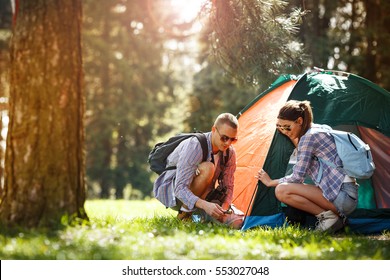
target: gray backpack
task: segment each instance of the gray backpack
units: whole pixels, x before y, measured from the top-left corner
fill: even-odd
[[[371,177],[375,169],[375,166],[369,145],[364,142],[356,135],[350,132],[341,131],[332,129],[328,126],[323,126],[320,128],[314,127],[309,132],[314,133],[321,132],[330,134],[334,138],[336,146],[337,152],[342,162],[342,166],[336,166],[333,162],[317,157],[315,159],[319,161],[320,167],[319,173],[316,180],[317,183],[321,181],[323,169],[322,163],[335,168],[343,169],[348,176],[360,179],[367,179]]]

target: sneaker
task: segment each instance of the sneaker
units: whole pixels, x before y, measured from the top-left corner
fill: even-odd
[[[321,213],[317,215],[316,216],[318,220],[316,224],[316,230],[322,231],[326,231],[331,233],[335,232],[339,230],[344,226],[343,219],[341,218],[336,214],[330,210]]]
[[[177,215],[177,218],[180,220],[190,220],[192,217],[192,212],[188,212],[182,211],[180,210]]]
[[[332,226],[329,230],[329,232],[334,233],[338,231],[343,228],[345,224],[343,219],[340,216],[339,218],[335,224],[333,225]]]

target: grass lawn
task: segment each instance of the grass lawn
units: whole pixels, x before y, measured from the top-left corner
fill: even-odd
[[[210,224],[200,224],[189,222],[182,222],[176,219],[176,212],[167,209],[157,201],[153,199],[148,201],[106,200],[93,200],[87,201],[85,207],[90,220],[81,224],[69,226],[56,230],[37,229],[33,230],[16,230],[0,229],[0,259],[39,259],[92,260],[96,259],[111,260],[142,260],[181,259],[186,260],[205,259],[222,259],[237,260],[250,259],[254,260],[263,259],[320,259],[324,260],[335,259],[390,259],[390,233],[386,233],[376,236],[369,236],[346,234],[331,235],[324,233],[314,232],[292,226],[278,229],[258,228],[246,231],[233,230],[220,225]]]

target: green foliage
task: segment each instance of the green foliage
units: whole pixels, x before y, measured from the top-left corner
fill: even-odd
[[[1,6],[0,13],[0,30],[5,29],[10,29],[12,24],[12,14],[11,1],[5,0],[0,0],[0,8]],[[2,43],[3,43],[1,39],[0,38],[0,49],[2,49],[3,48]]]
[[[229,259],[233,260],[254,259],[390,259],[390,253],[387,249],[390,244],[390,236],[388,232],[378,236],[362,236],[346,233],[333,236],[325,233],[314,232],[296,227],[284,227],[275,229],[265,228],[258,228],[244,232],[231,229],[221,225],[192,223],[179,221],[175,216],[176,212],[165,209],[157,200],[143,201],[127,201],[98,200],[86,202],[86,208],[90,221],[56,230],[38,229],[26,230],[1,228],[0,233],[0,259],[63,259],[80,260],[84,259],[123,260],[152,259]]]
[[[239,86],[230,79],[226,74],[223,69],[214,63],[210,62],[199,72],[194,77],[193,92],[189,95],[190,105],[190,114],[186,121],[188,131],[195,129],[203,131],[209,131],[215,120],[218,115],[223,112],[229,112],[235,115],[243,108],[247,105],[248,101],[253,99],[258,93],[256,89],[252,87]]]
[[[84,53],[87,106],[86,142],[87,150],[87,173],[89,185],[98,184],[103,198],[111,197],[110,189],[115,187],[115,195],[118,199],[123,197],[123,190],[128,183],[148,196],[152,187],[146,160],[150,147],[150,142],[162,131],[171,129],[170,125],[165,123],[164,115],[175,99],[172,89],[175,83],[171,77],[171,72],[162,59],[166,53],[164,45],[167,39],[162,32],[157,31],[159,27],[156,19],[160,18],[158,6],[164,3],[160,1],[152,1],[134,0],[130,1],[110,0],[98,4],[94,1],[84,1]]]
[[[294,35],[298,30],[298,22],[301,12],[297,9],[288,16],[282,14],[287,2],[281,1],[213,1],[214,4],[209,11],[206,7],[202,11],[208,15],[208,20],[199,38],[201,46],[198,64],[202,66],[200,71],[194,75],[193,90],[190,94],[190,113],[186,120],[187,130],[197,129],[204,131],[208,131],[218,114],[225,112],[237,114],[260,92],[265,89],[282,73],[302,73],[303,56],[302,49],[297,39]]]
[[[258,93],[264,90],[282,73],[299,74],[307,67],[315,66],[350,71],[388,86],[388,56],[386,47],[390,34],[385,30],[389,3],[381,1],[381,12],[375,17],[378,10],[377,4],[369,6],[365,0],[353,1],[299,1],[261,0],[206,1],[201,18],[202,32],[194,33],[188,32],[194,22],[178,23],[178,14],[166,0],[134,0],[128,1],[112,0],[96,5],[95,1],[83,1],[84,15],[83,38],[87,108],[86,136],[87,150],[87,176],[90,189],[97,184],[102,197],[111,197],[115,188],[115,197],[122,198],[125,185],[141,190],[144,195],[150,195],[152,180],[146,161],[149,150],[154,143],[174,132],[198,130],[208,131],[217,115],[222,112],[230,112],[236,114]],[[190,48],[189,40],[197,40],[201,50]],[[192,59],[193,63],[188,67],[187,61]]]
[[[237,0],[229,1],[217,0],[211,10],[210,24],[212,32],[210,38],[213,54],[217,61],[229,74],[237,79],[242,83],[257,85],[262,82],[272,80],[281,74],[303,72],[303,55],[300,43],[294,35],[298,30],[298,25],[302,14],[300,10],[296,9],[288,15],[283,13],[287,3],[286,1],[274,0],[265,1],[259,0]]]
[[[307,12],[302,18],[298,35],[305,48],[305,52],[308,56],[307,63],[308,68],[314,66],[327,69],[346,71],[362,76],[383,87],[388,90],[390,89],[389,76],[389,53],[387,50],[390,40],[390,34],[388,29],[389,21],[390,1],[384,1],[358,0],[354,1],[345,0],[339,1],[306,1],[294,0],[289,2],[288,10],[295,9],[299,7]]]
[[[0,0],[0,97],[8,97],[9,93],[9,86],[7,82],[9,63],[10,58],[9,55],[9,44],[12,33],[11,32],[12,19],[11,2],[6,0]],[[3,148],[1,148],[0,153],[0,161],[2,158]],[[0,103],[4,104],[5,99],[1,99]],[[3,136],[0,136],[0,139],[3,140]],[[2,172],[2,167],[1,170],[0,175]],[[2,127],[1,123],[0,127]]]
[[[222,67],[209,55],[211,46],[209,39],[212,33],[211,25],[209,23],[200,34],[198,41],[200,45],[199,52],[198,63],[202,66],[200,70],[194,74],[192,91],[189,94],[189,101],[190,111],[185,121],[187,131],[198,130],[205,131],[209,131],[215,120],[218,115],[223,112],[229,112],[235,115],[243,108],[247,105],[248,101],[253,99],[257,95],[259,90],[254,86],[250,84],[241,84],[233,77],[227,74],[226,70]]]

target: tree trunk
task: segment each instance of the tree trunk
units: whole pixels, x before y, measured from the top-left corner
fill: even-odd
[[[5,169],[5,184],[0,203],[0,221],[3,225],[32,227],[56,225],[65,214],[71,217],[87,218],[84,208],[85,197],[84,134],[83,120],[85,103],[82,91],[83,78],[81,50],[81,0],[28,0],[20,3],[11,43],[11,63],[9,112],[10,120],[7,141]]]
[[[365,0],[366,16],[366,26],[367,48],[365,56],[365,63],[364,70],[362,74],[364,77],[375,83],[378,83],[377,75],[379,62],[377,58],[378,53],[377,51],[378,37],[380,36],[381,28],[380,24],[381,22],[381,6],[379,0]]]
[[[388,90],[390,89],[389,67],[390,57],[388,49],[390,41],[390,22],[389,17],[390,5],[389,1],[381,0],[363,0],[366,11],[366,18],[365,22],[366,26],[367,48],[365,55],[365,61],[362,75],[373,82],[378,84]]]

